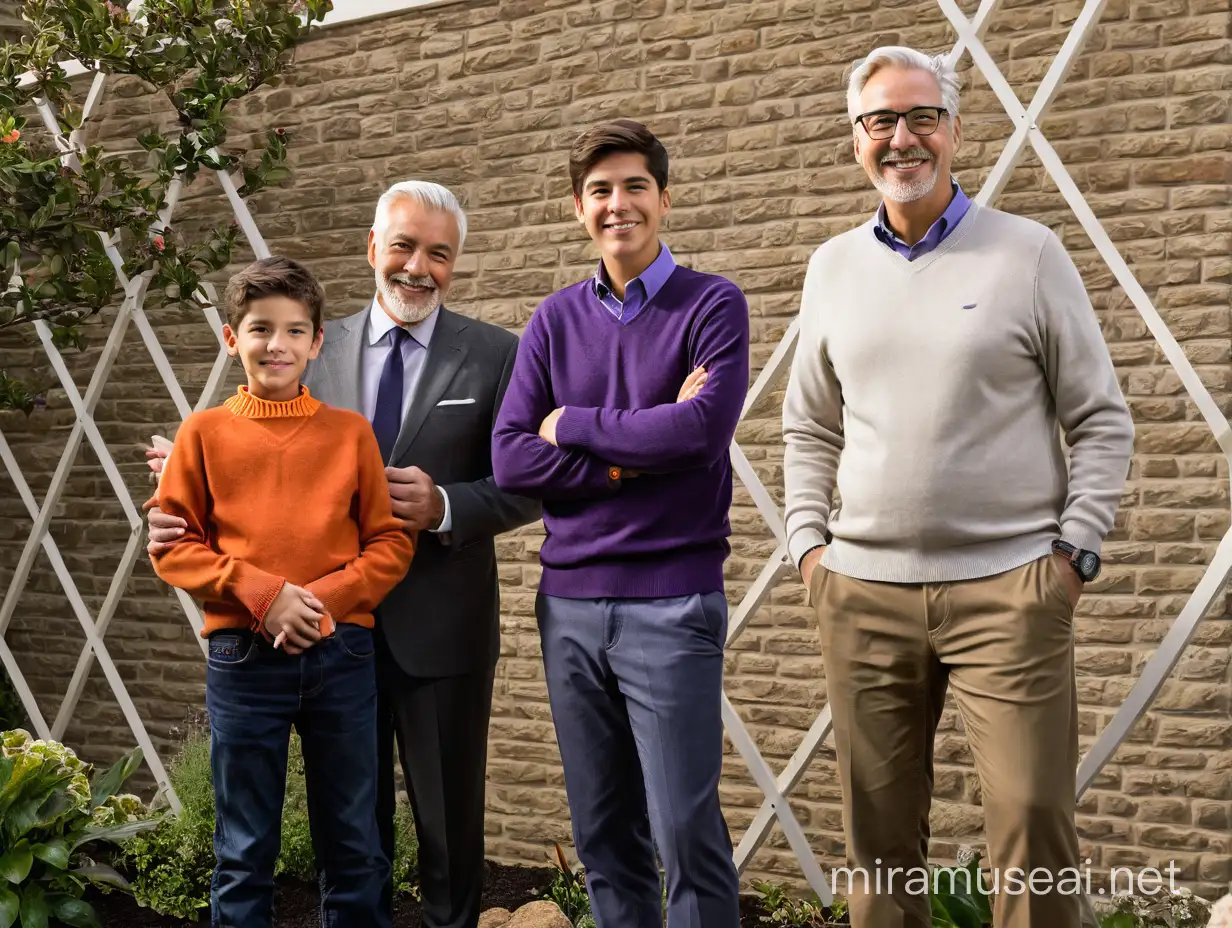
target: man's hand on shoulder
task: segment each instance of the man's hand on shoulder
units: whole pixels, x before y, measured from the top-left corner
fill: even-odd
[[[188,523],[183,519],[165,514],[156,506],[149,509],[147,518],[148,532],[147,552],[152,556],[164,553],[172,548],[182,537]],[[169,453],[167,447],[157,445],[146,449],[147,464],[151,472],[151,479],[157,483]]]
[[[147,552],[151,555],[158,555],[166,552],[181,540],[187,527],[187,522],[183,519],[163,513],[158,507],[152,507],[147,514],[148,534]]]
[[[402,468],[386,467],[385,474],[389,485],[393,514],[402,520],[404,531],[432,531],[440,525],[444,517],[444,500],[431,477],[416,466]]]

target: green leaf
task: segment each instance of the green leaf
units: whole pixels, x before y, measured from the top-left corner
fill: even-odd
[[[1101,923],[1101,928],[1136,928],[1137,923],[1134,915],[1128,912],[1118,911],[1104,918]]]
[[[140,765],[143,759],[143,753],[141,747],[136,747],[113,765],[92,784],[91,790],[92,794],[91,809],[96,808],[117,793],[122,785]]]
[[[4,854],[0,859],[0,877],[14,884],[19,884],[26,880],[32,867],[34,858],[27,840],[21,840]]]
[[[92,883],[107,885],[126,890],[131,890],[131,886],[125,877],[113,868],[104,864],[93,864],[74,869],[71,873]]]
[[[33,845],[31,849],[33,856],[59,870],[67,870],[71,854],[67,842],[63,839],[57,838],[47,842]]]
[[[286,180],[291,177],[291,172],[289,168],[278,166],[268,170],[265,175],[265,182],[268,184],[276,184]]]
[[[50,916],[50,911],[43,888],[38,884],[30,884],[23,889],[21,895],[20,915],[22,928],[47,928]]]
[[[153,830],[161,823],[161,817],[150,818],[118,825],[97,827],[92,826],[82,831],[73,846],[73,850],[92,841],[107,841],[113,843],[118,843],[143,832]]]
[[[85,901],[66,894],[56,894],[48,897],[48,903],[55,918],[67,925],[77,928],[101,928],[101,923],[93,907]]]
[[[0,891],[0,928],[10,928],[18,919],[20,912],[20,901],[18,895],[6,887],[2,887]]]

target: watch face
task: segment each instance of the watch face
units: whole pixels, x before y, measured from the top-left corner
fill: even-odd
[[[1099,559],[1095,554],[1088,552],[1081,555],[1078,566],[1082,575],[1089,579],[1094,577],[1097,574],[1099,566]]]

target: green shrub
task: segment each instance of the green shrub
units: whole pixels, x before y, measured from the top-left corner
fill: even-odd
[[[552,882],[542,894],[545,899],[556,904],[569,921],[576,928],[580,928],[593,922],[591,914],[589,898],[585,883],[585,871],[579,866],[576,870],[570,866],[559,843],[554,845],[554,859],[552,860],[555,870]]]
[[[100,925],[96,912],[82,898],[87,884],[128,888],[120,874],[86,855],[95,843],[119,841],[158,825],[136,796],[118,794],[118,790],[139,765],[143,755],[137,748],[91,782],[89,776],[94,767],[80,760],[71,749],[54,741],[34,740],[24,729],[4,731],[0,767],[0,925],[45,928],[51,919],[80,928]]]
[[[846,904],[841,900],[836,900],[828,912],[817,897],[799,900],[791,898],[783,888],[766,882],[759,882],[754,885],[755,894],[759,897],[762,913],[760,923],[778,926],[795,926],[799,928],[820,928],[826,926],[845,924]]]
[[[0,663],[0,731],[8,731],[28,728],[29,724],[24,707],[8,675],[6,668]]]
[[[168,775],[182,805],[181,815],[167,818],[156,830],[125,843],[118,866],[129,875],[137,903],[165,915],[191,919],[209,907],[210,886],[215,862],[213,843],[215,815],[208,729],[197,724],[191,728],[179,754],[168,767]],[[274,876],[310,881],[316,880],[315,861],[308,816],[306,788],[299,737],[292,733],[281,832],[280,852]],[[400,803],[396,813],[395,892],[414,892],[417,869],[417,845],[409,806]]]

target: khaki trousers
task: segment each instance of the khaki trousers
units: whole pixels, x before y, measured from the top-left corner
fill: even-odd
[[[932,923],[922,874],[927,866],[934,738],[948,685],[953,688],[981,785],[988,855],[981,861],[986,889],[994,894],[994,923],[999,928],[1078,928],[1082,898],[1073,890],[1080,861],[1074,820],[1078,745],[1072,609],[1057,557],[1047,556],[1009,572],[972,581],[909,585],[861,581],[818,567],[811,578],[810,598],[818,615],[842,791],[849,866],[857,874],[848,891],[840,881],[837,894],[848,892],[852,928],[926,928]],[[1036,877],[1037,894],[1027,884],[1033,870],[1051,873]],[[900,867],[891,884],[888,871]]]

